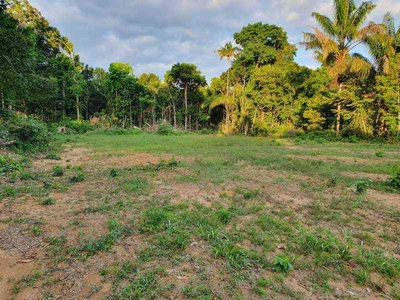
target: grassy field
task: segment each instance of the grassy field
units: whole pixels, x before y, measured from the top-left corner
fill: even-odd
[[[60,153],[36,158],[26,170],[1,177],[0,220],[0,298],[9,299],[129,299],[146,298],[189,299],[312,299],[330,298],[373,299],[400,299],[400,194],[385,183],[400,165],[400,149],[398,145],[334,143],[296,143],[290,140],[202,135],[160,136],[152,134],[124,135],[92,134],[59,137]]]

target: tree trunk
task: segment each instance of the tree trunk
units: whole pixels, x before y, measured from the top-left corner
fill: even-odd
[[[187,130],[188,126],[188,84],[185,85],[184,93],[184,97],[185,111],[185,130]]]
[[[341,103],[338,103],[337,106],[337,112],[336,129],[336,133],[338,137],[340,135],[341,125],[341,107],[342,109]],[[343,84],[341,83],[340,82],[338,92],[341,93],[343,88]]]
[[[130,113],[129,111],[130,117],[130,128],[134,127],[132,126],[133,124],[132,125],[133,121],[132,114],[132,102],[130,99]]]
[[[229,84],[230,72],[230,68],[228,68],[227,75],[227,96],[229,96]],[[228,61],[229,63],[229,60]]]
[[[63,78],[63,89],[62,93],[63,99],[63,119],[62,117],[63,121],[65,119],[66,111],[66,85],[65,78]]]
[[[397,98],[398,110],[398,134],[400,134],[400,71],[398,74],[398,89],[397,94],[398,100]]]
[[[79,98],[80,97],[76,96],[76,109],[77,117],[77,121],[80,122],[80,115],[79,102]]]
[[[176,105],[177,104],[173,103],[173,113],[174,129],[178,128],[177,127],[177,123],[176,112]]]

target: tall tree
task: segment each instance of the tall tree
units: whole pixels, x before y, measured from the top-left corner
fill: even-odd
[[[229,97],[229,86],[230,74],[230,70],[231,66],[230,65],[231,61],[235,58],[237,54],[240,49],[238,47],[234,47],[232,43],[230,42],[228,43],[226,43],[225,46],[221,47],[218,51],[217,49],[216,52],[220,57],[220,60],[226,58],[227,61],[229,66],[228,65],[227,78],[227,89],[226,93]]]
[[[171,70],[167,72],[165,81],[184,91],[184,102],[185,130],[189,129],[188,128],[188,93],[189,89],[196,90],[198,89],[198,87],[206,85],[206,79],[197,68],[197,66],[193,64],[183,63],[179,63],[172,66]]]
[[[351,72],[366,75],[370,69],[370,64],[359,54],[351,52],[359,45],[365,43],[367,38],[383,29],[380,25],[371,23],[363,28],[363,26],[368,16],[376,6],[371,2],[364,2],[358,7],[355,5],[354,0],[334,0],[334,16],[333,20],[326,16],[316,12],[311,15],[320,26],[321,29],[313,28],[313,33],[305,33],[303,45],[308,49],[314,49],[316,57],[323,65],[328,67],[332,82],[336,85],[339,94],[342,92],[345,79],[345,74]],[[341,114],[342,104],[338,95],[336,106],[336,132],[340,135],[341,125]]]
[[[397,110],[397,130],[400,135],[400,26],[396,29],[395,21],[391,13],[389,12],[385,14],[382,25],[383,25],[385,30],[368,38],[367,43],[370,51],[375,61],[379,74],[386,76],[391,76],[397,78],[396,90]],[[378,78],[378,83],[383,81],[385,86],[391,81],[382,78]],[[380,93],[378,97],[382,96],[387,93]],[[379,89],[385,91],[385,87]]]

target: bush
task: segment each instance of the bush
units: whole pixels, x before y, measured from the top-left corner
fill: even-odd
[[[84,172],[82,171],[78,171],[75,175],[70,178],[69,181],[72,183],[76,183],[85,181],[86,177]]]
[[[57,202],[56,201],[55,199],[51,197],[49,197],[45,198],[44,200],[42,200],[40,204],[44,206],[48,206],[53,205]]]
[[[45,159],[55,160],[60,161],[61,159],[61,157],[56,153],[49,153],[49,154],[45,156]]]
[[[388,179],[387,184],[394,189],[398,191],[400,191],[400,170],[398,170],[392,177]]]
[[[6,144],[19,150],[29,152],[38,152],[48,147],[51,139],[51,135],[46,125],[42,122],[34,118],[18,113],[9,113],[6,117],[0,118],[0,141],[2,144]]]
[[[56,177],[60,177],[64,175],[64,170],[62,166],[55,166],[53,169],[53,176]]]
[[[367,179],[360,179],[356,181],[353,186],[354,186],[358,195],[362,195],[366,194],[366,193],[370,186],[371,182],[371,180]]]
[[[0,155],[0,175],[2,175],[11,172],[23,170],[27,162],[23,160],[19,161],[14,159],[11,155]]]
[[[83,134],[89,131],[92,131],[96,129],[96,126],[87,121],[79,121],[67,120],[69,121],[64,121],[59,125],[65,127],[74,133],[81,134]]]
[[[171,124],[167,122],[162,122],[158,124],[158,128],[156,132],[157,134],[162,135],[168,136],[172,135],[176,135],[180,133],[179,132],[175,130]]]

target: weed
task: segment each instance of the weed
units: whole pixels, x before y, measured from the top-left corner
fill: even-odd
[[[358,180],[353,184],[353,186],[356,190],[356,192],[358,195],[362,195],[366,194],[367,190],[369,189],[371,184],[371,180],[363,178]]]
[[[116,178],[118,175],[118,171],[115,169],[111,169],[109,175],[110,178]]]
[[[378,151],[375,153],[376,157],[381,158],[383,158],[384,154],[384,152],[382,151]]]
[[[64,175],[64,170],[62,166],[54,166],[53,168],[53,172],[52,176],[55,177],[60,177]]]
[[[219,210],[216,213],[217,216],[219,221],[224,224],[226,225],[230,222],[231,218],[231,214],[229,210],[223,209]]]
[[[61,159],[61,157],[56,153],[53,152],[48,154],[45,157],[45,159],[55,160],[60,161]]]
[[[293,270],[293,265],[292,265],[295,259],[291,258],[288,256],[284,254],[282,254],[274,257],[274,259],[273,270],[277,272],[286,273]]]
[[[35,236],[39,236],[44,232],[43,229],[42,230],[39,226],[35,226],[33,227],[32,227],[31,231]]]
[[[387,182],[388,186],[389,186],[394,189],[398,191],[400,191],[400,170],[393,175],[393,176],[389,178]]]
[[[70,177],[69,181],[72,183],[77,183],[85,181],[86,177],[85,173],[82,171],[78,171],[74,176]]]
[[[47,206],[54,205],[56,202],[56,200],[52,197],[47,197],[39,203],[42,204],[40,205]]]

